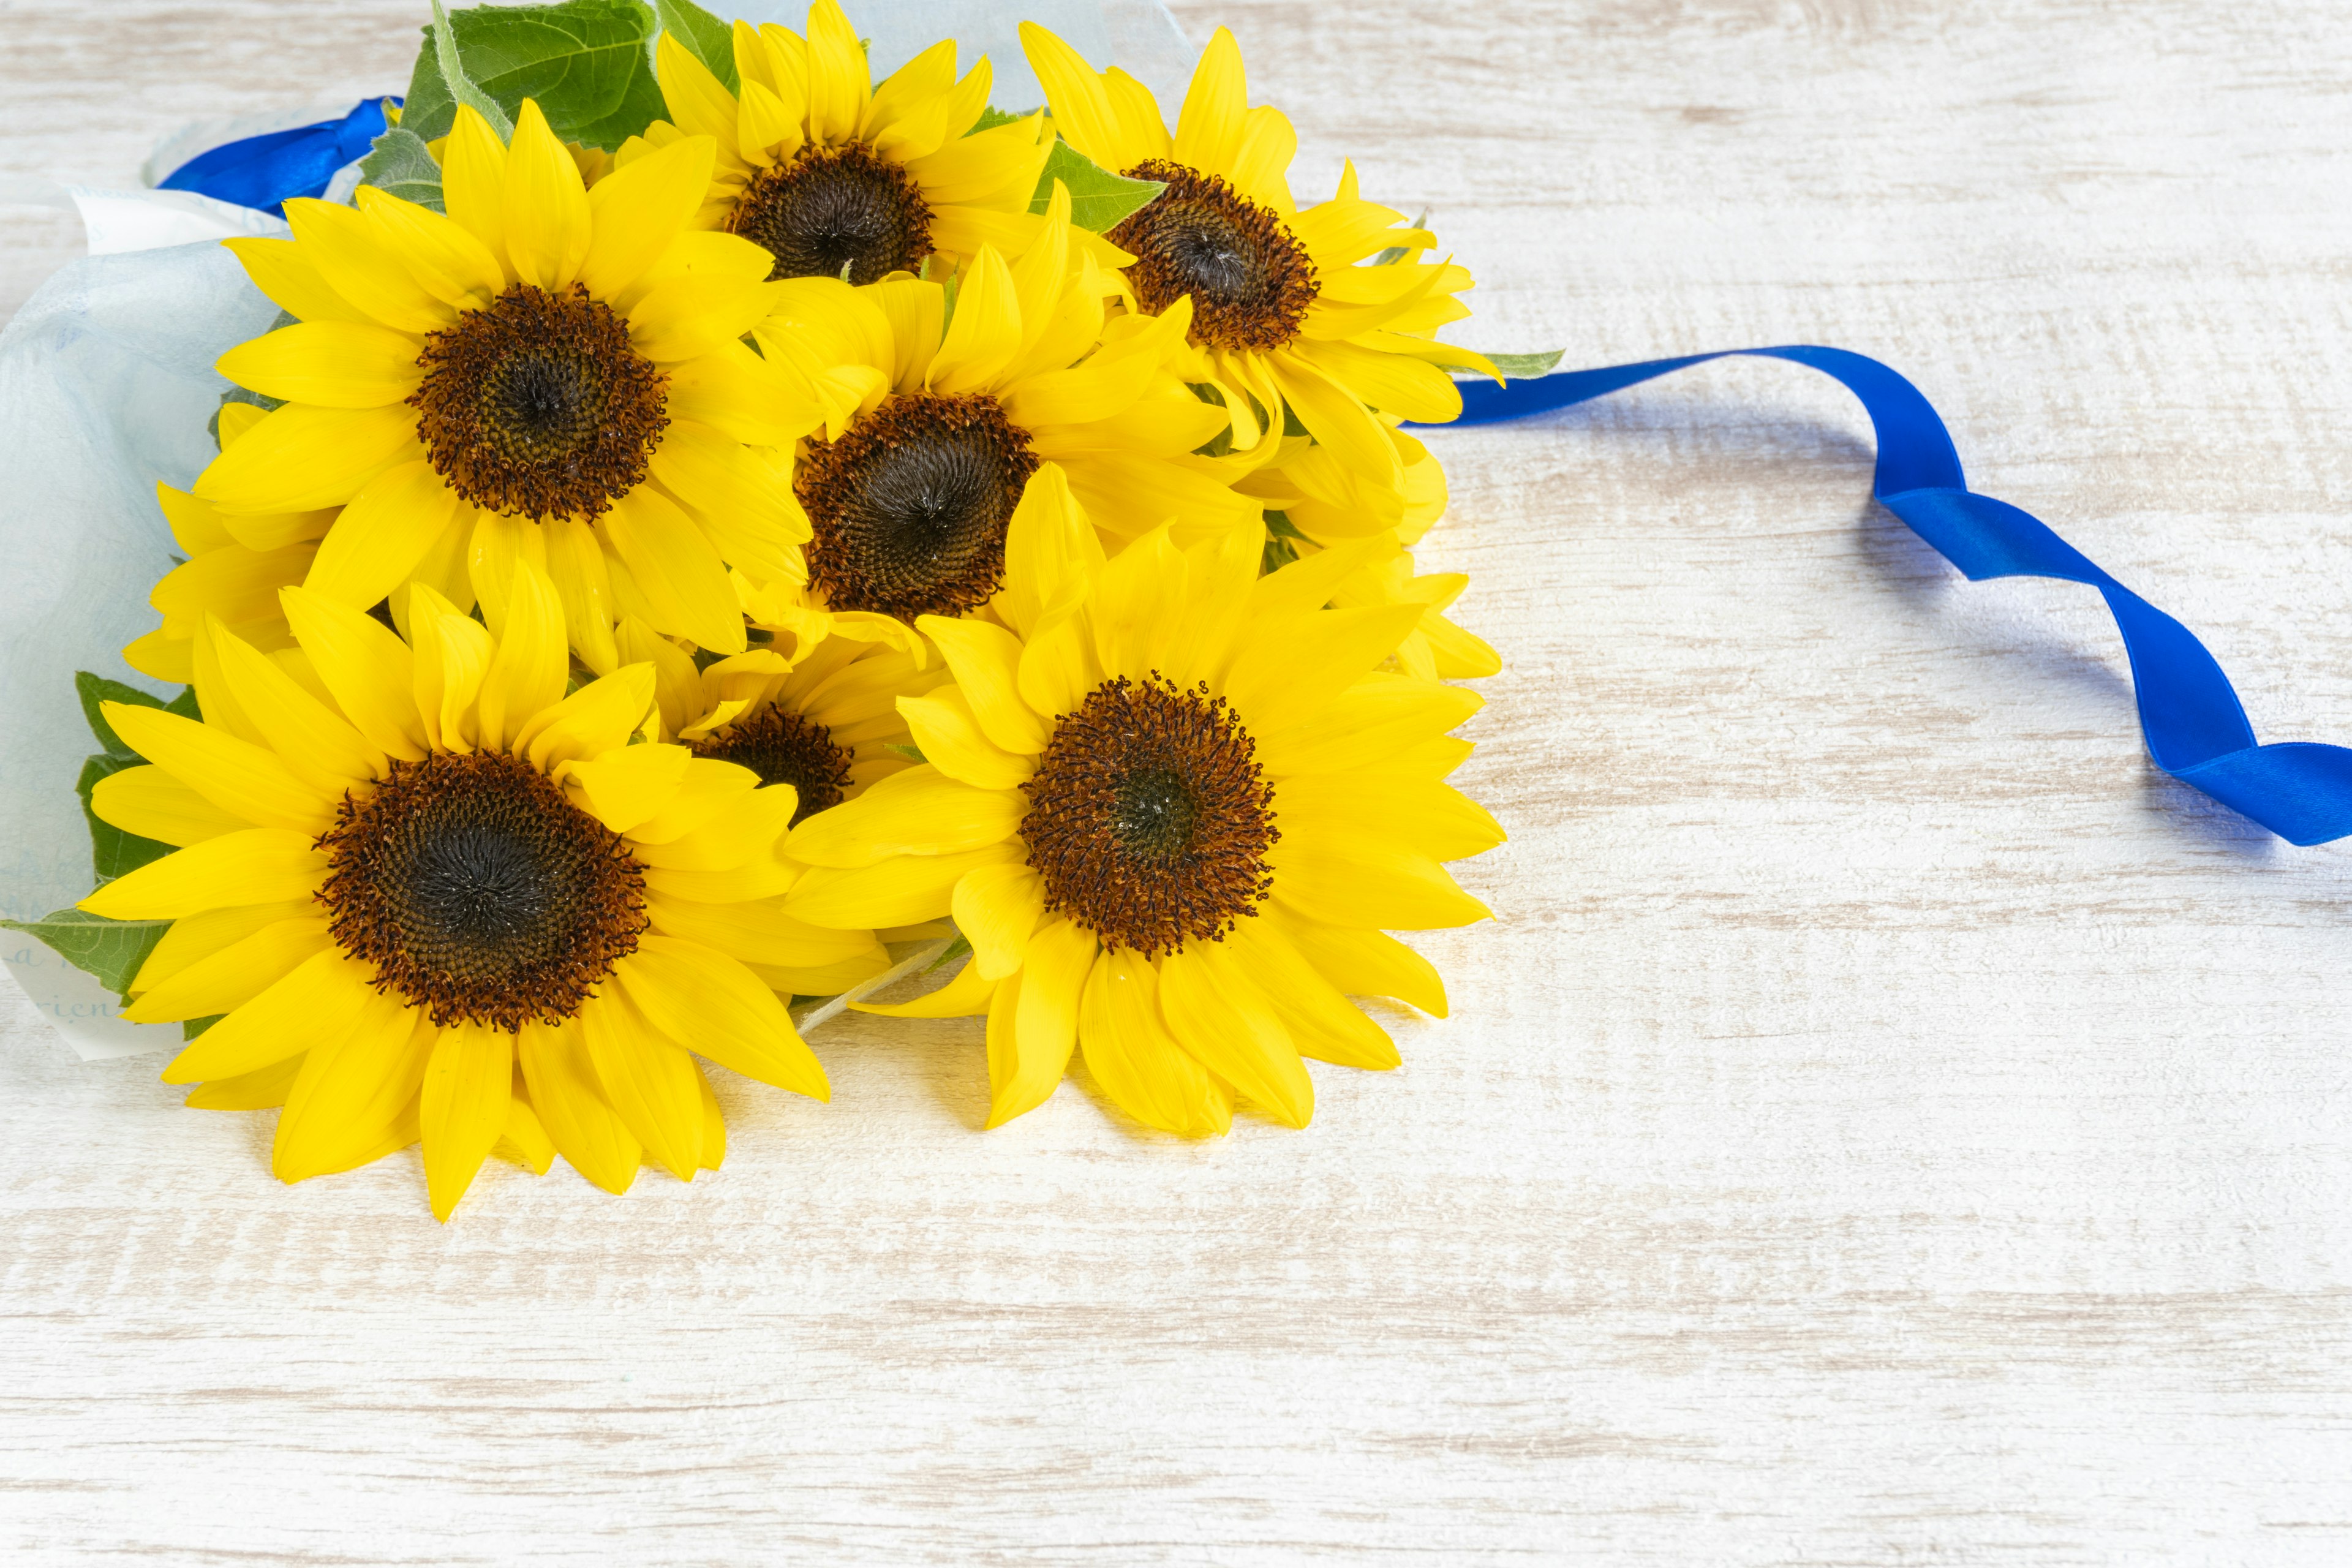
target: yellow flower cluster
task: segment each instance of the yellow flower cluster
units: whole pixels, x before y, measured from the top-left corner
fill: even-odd
[[[1442,864],[1501,842],[1495,820],[1449,784],[1477,696],[1446,680],[1495,671],[1493,651],[1443,616],[1465,579],[1416,574],[1408,551],[1446,505],[1436,460],[1400,426],[1460,412],[1449,370],[1493,367],[1435,339],[1471,279],[1346,174],[1333,200],[1299,207],[1286,179],[1297,138],[1278,110],[1251,104],[1232,35],[1215,34],[1171,132],[1148,89],[1030,25],[1023,38],[1048,102],[1024,116],[992,111],[986,62],[961,75],[945,42],[877,84],[835,0],[816,0],[804,31],[734,24],[732,83],[668,34],[656,53],[667,113],[605,159],[570,149],[526,100],[507,140],[468,108],[439,142],[442,211],[362,185],[352,206],[289,200],[290,238],[227,242],[290,321],[225,355],[219,458],[162,504],[184,559],[153,591],[163,625],[125,651],[135,668],[193,687],[201,717],[112,703],[106,716],[143,761],[97,785],[92,809],[120,829],[176,847],[85,900],[91,915],[173,922],[131,984],[130,1018],[189,1022],[193,1037],[164,1075],[212,1109],[279,1108],[274,1165],[290,1182],[421,1144],[433,1210],[445,1220],[493,1152],[625,1191],[647,1158],[687,1180],[724,1153],[719,1104],[694,1058],[821,1100],[827,1081],[786,1009],[793,998],[863,993],[901,942],[954,936],[971,956],[940,990],[868,1014],[984,1016],[992,1126],[1037,1107],[1082,1055],[1093,1086],[1134,1121],[1182,1135],[1224,1132],[1238,1102],[1293,1127],[1313,1113],[1307,1058],[1377,1069],[1400,1058],[1356,995],[1445,1013],[1437,973],[1390,932],[1484,919]],[[1100,234],[1076,223],[1066,167],[1159,187]]]

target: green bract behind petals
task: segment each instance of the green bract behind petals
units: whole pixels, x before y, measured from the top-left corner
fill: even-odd
[[[1098,234],[1106,233],[1158,197],[1166,187],[1160,182],[1129,179],[1101,167],[1063,141],[1056,141],[1047,158],[1028,210],[1039,216],[1047,212],[1056,180],[1067,186],[1070,195],[1070,220],[1074,225]]]

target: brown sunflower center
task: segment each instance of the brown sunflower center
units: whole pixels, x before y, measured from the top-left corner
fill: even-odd
[[[728,218],[726,227],[767,249],[774,258],[771,279],[819,276],[847,279],[853,285],[871,284],[892,271],[915,269],[931,250],[931,211],[912,177],[861,143],[826,149],[804,147],[789,161],[761,171],[751,180]]]
[[[1223,699],[1177,688],[1156,674],[1139,683],[1120,677],[1097,687],[1076,710],[1058,719],[1035,774],[1024,786],[1030,805],[1021,830],[1031,867],[1044,879],[1047,907],[1094,931],[1106,946],[1150,953],[1179,951],[1187,942],[1218,940],[1268,896],[1272,883],[1265,855],[1280,836],[1274,825],[1273,793],[1254,756],[1255,744]]]
[[[730,726],[724,732],[692,742],[694,754],[740,765],[758,774],[763,785],[790,784],[799,799],[792,821],[793,825],[844,800],[853,757],[832,741],[830,729],[781,707],[769,706]]]
[[[1193,301],[1193,333],[1201,342],[1227,350],[1269,352],[1295,340],[1318,290],[1317,271],[1306,250],[1276,212],[1240,195],[1224,179],[1171,162],[1152,159],[1124,172],[1129,178],[1164,182],[1163,194],[1120,223],[1106,237],[1138,258],[1126,271],[1144,312],[1157,315],[1188,294]]]
[[[375,965],[375,983],[425,1008],[437,1026],[469,1021],[514,1031],[530,1019],[557,1022],[573,1016],[646,929],[644,872],[617,835],[569,802],[552,782],[520,760],[497,753],[435,753],[417,763],[398,762],[374,787],[345,795],[334,826],[319,841],[331,864],[320,898],[329,907],[331,937],[352,957]]]
[[[1011,424],[995,398],[979,395],[957,397],[894,396],[832,443],[812,437],[795,474],[795,489],[814,528],[807,555],[811,584],[835,610],[876,612],[910,622],[923,614],[955,615],[985,604],[1002,582],[1006,527],[1037,462],[1026,434]]]
[[[625,321],[577,284],[562,294],[520,283],[510,286],[486,309],[466,313],[456,326],[431,334],[420,357],[426,376],[407,402],[419,411],[418,432],[433,467],[461,497],[484,510],[534,518],[594,518],[645,479],[648,458],[667,426],[666,374],[635,351]]]

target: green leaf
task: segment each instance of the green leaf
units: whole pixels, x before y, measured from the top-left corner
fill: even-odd
[[[431,0],[434,18],[428,32],[436,72],[451,101],[451,120],[454,124],[454,107],[461,104],[479,113],[503,142],[510,142],[514,131],[509,110],[493,100],[469,75],[453,27],[440,0]]]
[[[667,113],[647,43],[656,31],[655,13],[644,0],[564,0],[557,5],[473,7],[450,14],[430,32],[414,72],[401,126],[428,142],[448,132],[458,100],[475,103],[504,135],[510,135],[510,119],[526,98],[536,100],[554,133],[565,140],[612,151]],[[464,85],[453,94],[450,73],[454,71]]]
[[[438,212],[445,212],[441,171],[424,140],[409,130],[396,126],[377,138],[361,165],[362,181],[386,193]]]
[[[1073,224],[1096,233],[1107,233],[1154,199],[1166,188],[1163,183],[1131,180],[1105,170],[1058,139],[1049,153],[1028,210],[1042,215],[1047,210],[1056,179],[1068,187]]]
[[[937,959],[925,967],[924,973],[934,973],[957,959],[971,954],[973,950],[969,939],[959,933]]]
[[[145,691],[85,670],[76,673],[75,685],[87,722],[107,755],[131,762],[143,761],[112,729],[100,711],[100,702],[109,700],[163,710],[168,704]]]
[[[1564,356],[1565,350],[1517,354],[1490,354],[1486,356],[1506,378],[1527,379],[1540,377],[1550,373]]]
[[[1265,525],[1269,533],[1278,538],[1293,541],[1307,541],[1308,537],[1300,531],[1283,510],[1268,509],[1264,514]]]
[[[884,749],[916,763],[924,763],[929,761],[918,746],[910,743],[885,743]]]
[[[208,1016],[186,1020],[183,1022],[184,1041],[193,1041],[219,1021],[226,1015],[215,1015]]]
[[[131,980],[172,922],[168,921],[117,921],[67,908],[33,921],[0,921],[0,927],[24,931],[38,939],[74,966],[90,973],[119,995],[124,995]]]
[[[163,705],[163,710],[184,717],[201,721],[202,715],[193,686],[184,689],[182,692],[171,701]]]
[[[76,786],[92,841],[94,871],[100,883],[109,881],[171,853],[172,846],[128,833],[99,817],[93,809],[93,791],[100,780],[126,769],[146,765],[138,760],[102,753],[87,758]]]
[[[1261,575],[1269,575],[1298,559],[1296,548],[1286,538],[1269,537],[1265,541],[1262,551]]]
[[[740,79],[733,52],[732,31],[729,24],[689,0],[654,0],[660,31],[676,35],[680,44],[725,85],[731,93],[740,94]]]
[[[972,134],[1024,120],[1036,113],[1036,110],[1013,112],[1006,111],[991,105],[984,108],[981,116],[965,134]]]

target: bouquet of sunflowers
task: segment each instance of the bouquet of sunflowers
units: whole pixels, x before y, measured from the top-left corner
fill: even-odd
[[[992,1127],[1040,1105],[1080,1053],[1094,1086],[1137,1122],[1186,1136],[1224,1132],[1237,1107],[1297,1127],[1314,1110],[1307,1059],[1379,1069],[1399,1055],[1351,994],[1445,1011],[1439,975],[1390,932],[1483,919],[1442,864],[1501,842],[1495,820],[1448,784],[1492,650],[1444,616],[1465,578],[1416,574],[1411,550],[1447,502],[1438,462],[1403,426],[1458,414],[1454,371],[1495,375],[1495,363],[1437,341],[1472,280],[1421,226],[1361,195],[1351,167],[1330,199],[1301,206],[1285,178],[1297,139],[1279,109],[1250,103],[1240,50],[1220,28],[1171,118],[1139,79],[1024,22],[1019,36],[1044,103],[997,109],[989,68],[942,41],[876,80],[866,45],[835,0],[815,0],[803,32],[624,0],[434,15],[413,79],[346,200],[285,200],[286,236],[224,241],[278,319],[226,353],[209,465],[155,489],[175,558],[149,597],[163,619],[121,656],[175,699],[89,674],[80,686],[101,750],[82,771],[100,885],[27,930],[120,991],[126,1020],[182,1026],[165,1078],[209,1110],[278,1109],[274,1170],[290,1183],[420,1144],[432,1207],[445,1220],[493,1153],[625,1191],[647,1160],[685,1180],[720,1163],[726,1131],[697,1058],[819,1100],[828,1082],[803,1034],[844,1006],[893,1017],[983,1017]],[[637,29],[593,91],[516,43],[522,26],[578,39]]]

